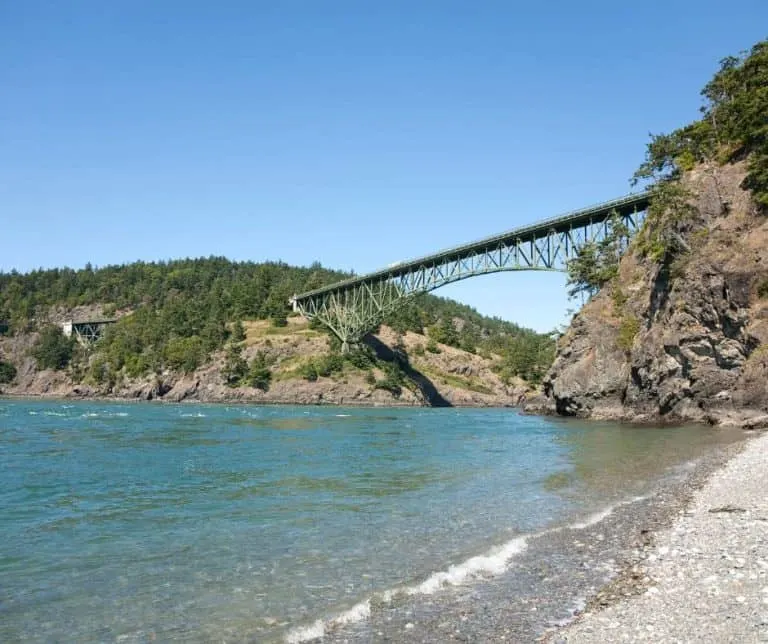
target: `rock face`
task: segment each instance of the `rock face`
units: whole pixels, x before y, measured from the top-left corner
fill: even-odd
[[[645,421],[700,421],[758,426],[768,419],[768,217],[755,209],[748,193],[739,187],[745,175],[741,164],[699,168],[685,176],[684,183],[692,195],[693,214],[677,228],[687,250],[666,265],[659,265],[631,250],[621,261],[619,278],[586,304],[560,342],[554,363],[544,383],[544,396],[538,407],[557,414]]]

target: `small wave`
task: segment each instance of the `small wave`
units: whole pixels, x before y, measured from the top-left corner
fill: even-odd
[[[342,418],[351,417],[351,414],[335,414],[335,417]]]
[[[34,411],[29,411],[28,414],[32,416],[34,416],[38,415],[38,412]]]
[[[195,412],[197,413],[184,413],[180,414],[181,417],[194,418],[203,418],[208,417],[204,414],[200,412]]]
[[[87,412],[81,415],[81,417],[86,418],[99,418],[122,417],[128,417],[130,413],[126,412]]]
[[[372,598],[387,604],[398,595],[429,595],[448,586],[456,586],[481,576],[496,576],[505,572],[511,559],[527,548],[527,538],[521,536],[493,549],[487,554],[473,557],[460,564],[451,566],[445,571],[440,571],[433,574],[420,584],[385,591],[363,601],[334,617],[327,620],[318,619],[310,625],[294,628],[288,633],[285,640],[287,644],[296,644],[324,637],[326,631],[370,618]]]
[[[326,621],[319,619],[309,626],[299,627],[289,632],[286,638],[287,644],[300,644],[307,641],[324,637],[327,630],[368,619],[371,611],[370,604],[370,600],[366,600],[357,604],[348,610]]]
[[[45,411],[44,410],[43,415],[47,416],[51,416],[62,417],[67,416],[67,414],[61,412],[49,411]]]
[[[602,510],[589,515],[584,521],[571,524],[566,527],[573,529],[583,529],[589,527],[598,523],[612,514],[615,506],[611,506]]]
[[[648,496],[636,496],[629,499],[607,507],[590,515],[583,521],[568,525],[567,528],[577,530],[587,528],[600,522],[609,516],[619,507],[620,507],[644,500]]]
[[[460,564],[452,566],[446,571],[437,572],[419,585],[406,589],[406,593],[410,595],[425,594],[432,594],[444,586],[461,584],[472,578],[483,575],[493,576],[502,574],[506,570],[510,560],[517,554],[523,551],[527,546],[527,537],[518,537],[493,550],[488,554],[473,557]]]

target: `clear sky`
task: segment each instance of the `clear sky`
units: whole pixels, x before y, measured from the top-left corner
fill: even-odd
[[[627,193],[629,177],[642,159],[649,132],[668,131],[697,117],[700,89],[725,55],[738,53],[768,35],[767,0],[565,1],[534,2],[496,1],[171,1],[133,0],[50,2],[0,0],[0,271],[217,255],[239,260],[278,260],[306,266],[314,261],[360,273]],[[568,303],[560,274],[504,273],[470,280],[436,291],[495,315],[544,331],[563,322]]]

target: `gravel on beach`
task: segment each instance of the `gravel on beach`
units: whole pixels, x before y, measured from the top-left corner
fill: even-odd
[[[669,527],[655,536],[655,545],[635,571],[636,576],[647,581],[642,594],[617,602],[601,610],[587,610],[575,622],[553,634],[551,641],[571,644],[601,642],[768,642],[768,459],[768,434],[747,443],[743,450],[710,477],[706,484],[694,494],[691,504]]]

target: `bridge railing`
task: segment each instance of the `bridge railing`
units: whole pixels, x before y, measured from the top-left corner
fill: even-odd
[[[456,259],[474,252],[483,252],[510,240],[548,235],[552,231],[559,232],[608,218],[614,211],[623,215],[634,210],[641,211],[646,209],[650,199],[650,192],[632,194],[584,208],[578,209],[498,234],[454,247],[442,250],[432,254],[397,263],[360,276],[353,277],[294,296],[291,300],[294,310],[300,301],[334,291],[340,291],[358,284],[402,276],[425,265],[433,264],[441,260]]]

